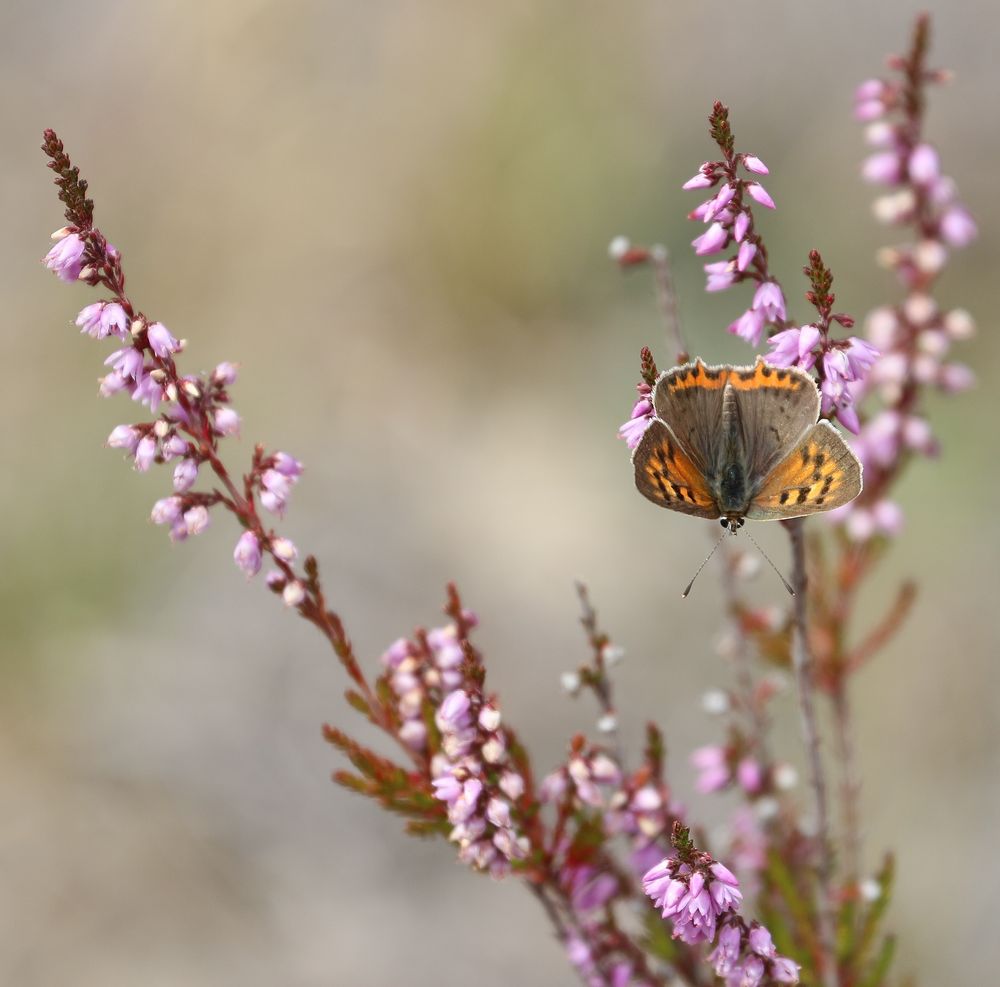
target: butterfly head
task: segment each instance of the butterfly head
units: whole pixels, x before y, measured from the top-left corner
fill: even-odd
[[[720,525],[734,535],[745,523],[745,517],[740,514],[730,514],[720,518]]]

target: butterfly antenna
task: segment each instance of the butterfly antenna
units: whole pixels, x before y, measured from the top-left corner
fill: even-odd
[[[748,531],[746,531],[747,536],[778,576],[786,589],[791,596],[795,596],[795,591],[785,578],[781,572]]]
[[[720,545],[728,532],[724,532],[697,570],[689,583],[682,593],[682,599],[686,599],[691,591],[695,581],[699,575]]]

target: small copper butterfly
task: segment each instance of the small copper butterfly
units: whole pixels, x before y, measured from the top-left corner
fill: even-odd
[[[733,533],[748,520],[790,519],[837,508],[856,498],[862,489],[862,465],[833,425],[818,420],[821,398],[813,377],[800,368],[776,368],[759,357],[753,367],[707,366],[700,360],[662,373],[654,385],[652,399],[655,415],[632,454],[636,486],[645,497],[663,507],[704,518],[718,519]]]

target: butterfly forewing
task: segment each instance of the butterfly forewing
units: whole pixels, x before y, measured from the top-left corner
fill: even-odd
[[[686,453],[669,427],[658,419],[653,419],[633,453],[636,486],[643,495],[658,505],[688,514],[706,518],[718,518],[720,513],[701,471]]]
[[[852,501],[862,490],[862,466],[839,433],[829,422],[820,421],[804,434],[784,459],[774,467],[753,499],[746,517],[761,520],[791,518],[833,509]]]
[[[768,365],[759,357],[753,368],[730,368],[728,381],[732,386],[736,398],[746,471],[752,488],[756,488],[785,457],[799,438],[816,423],[820,408],[820,396],[813,378],[800,368],[780,368]]]
[[[653,395],[654,409],[658,418],[670,425],[694,464],[704,474],[714,469],[722,439],[721,425],[724,387],[731,369],[724,366],[706,366],[700,360],[663,373],[657,381]]]

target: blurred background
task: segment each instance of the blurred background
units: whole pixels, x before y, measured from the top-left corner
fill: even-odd
[[[102,443],[113,425],[138,417],[128,400],[97,401],[95,382],[109,346],[78,336],[71,319],[96,293],[59,283],[38,264],[63,216],[38,146],[43,127],[55,127],[90,184],[100,226],[123,252],[131,297],[190,343],[182,366],[199,371],[227,358],[243,365],[232,399],[244,418],[243,441],[227,443],[230,467],[241,471],[256,440],[293,452],[308,465],[283,531],[323,562],[327,590],[370,666],[396,636],[438,622],[444,582],[455,578],[482,621],[478,636],[506,717],[532,745],[539,771],[556,764],[572,731],[593,730],[594,708],[561,695],[558,677],[586,656],[571,580],[586,578],[603,622],[629,653],[616,678],[627,747],[635,754],[646,718],[667,728],[674,785],[700,820],[724,820],[727,800],[694,795],[687,751],[723,733],[700,709],[701,692],[732,675],[713,649],[721,603],[711,568],[686,604],[678,594],[708,549],[708,524],[655,509],[636,494],[617,425],[629,415],[641,344],[670,365],[648,275],[620,275],[605,253],[614,234],[666,243],[675,257],[680,309],[692,351],[711,361],[751,357],[723,328],[746,304],[746,290],[706,297],[685,214],[699,199],[679,187],[712,152],[704,121],[715,97],[730,104],[738,147],[764,158],[778,211],[761,219],[775,268],[798,299],[806,250],[818,246],[835,272],[839,307],[859,316],[897,291],[871,258],[893,233],[875,225],[857,170],[864,150],[850,95],[908,40],[916,7],[908,2],[820,4],[778,0],[743,13],[700,3],[258,3],[94,3],[5,3],[0,11],[3,332],[0,401],[0,771],[0,984],[34,985],[434,985],[575,984],[540,912],[513,880],[497,885],[460,867],[448,845],[405,839],[398,821],[327,781],[342,762],[319,736],[324,720],[363,732],[340,698],[346,677],[316,634],[232,566],[236,527],[220,513],[206,535],[176,547],[146,520],[151,503],[170,489],[167,469],[137,475]],[[981,331],[957,356],[977,369],[977,390],[929,404],[943,456],[911,468],[898,492],[909,523],[862,604],[877,614],[908,574],[920,579],[919,606],[892,645],[855,683],[869,867],[894,847],[900,875],[890,922],[901,935],[896,971],[918,973],[922,984],[991,982],[996,972],[986,948],[1000,903],[995,858],[1000,828],[997,587],[996,276],[998,258],[996,6],[965,0],[933,3],[933,63],[956,69],[957,83],[933,93],[928,130],[981,226],[980,241],[959,255],[941,283],[942,303],[970,308]],[[758,525],[757,537],[787,571],[784,533]],[[765,572],[751,591],[759,601],[785,602],[778,582]],[[796,751],[795,710],[786,696],[778,733]]]

